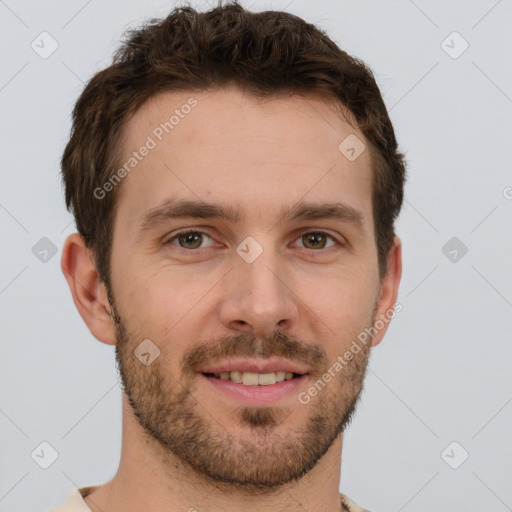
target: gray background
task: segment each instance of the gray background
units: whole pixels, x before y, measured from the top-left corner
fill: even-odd
[[[399,298],[404,310],[395,317],[383,342],[374,351],[359,411],[345,437],[341,490],[363,506],[380,511],[503,511],[512,509],[512,372],[512,287],[511,252],[512,176],[510,163],[512,106],[512,0],[450,1],[403,0],[385,1],[243,1],[246,8],[287,10],[321,26],[346,51],[365,60],[374,71],[410,167],[404,206],[397,228],[404,245],[404,269]],[[0,317],[2,343],[0,399],[0,511],[43,511],[62,501],[73,487],[105,483],[117,470],[121,443],[121,393],[118,385],[113,348],[96,341],[78,316],[59,265],[63,240],[75,227],[65,208],[59,176],[59,161],[70,130],[70,111],[86,80],[107,65],[123,31],[149,17],[165,15],[175,4],[161,1],[42,1],[0,0],[0,105],[1,168],[0,209],[1,236]],[[59,458],[44,470],[30,456],[45,440],[56,449]],[[58,42],[58,49],[45,60],[30,47],[33,40],[38,45],[45,30]],[[50,247],[44,236],[55,246],[56,254],[40,252]],[[206,2],[192,2],[194,7],[208,7]]]

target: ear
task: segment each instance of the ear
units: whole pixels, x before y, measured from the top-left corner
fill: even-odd
[[[384,337],[390,322],[397,312],[401,311],[402,306],[400,304],[395,307],[402,270],[401,240],[395,236],[392,246],[388,255],[387,268],[386,275],[382,278],[380,291],[375,316],[375,320],[374,329],[376,330],[372,342],[372,346],[378,345]]]
[[[107,296],[105,285],[101,281],[93,260],[92,252],[87,247],[84,240],[80,234],[75,233],[67,237],[62,251],[61,268],[70,288],[74,303],[80,315],[95,338],[107,344],[115,345],[116,341],[114,323],[110,315],[111,309]]]

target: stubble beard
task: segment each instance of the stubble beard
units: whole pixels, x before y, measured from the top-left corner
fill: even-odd
[[[317,370],[311,374],[310,386],[319,381],[330,365],[321,346],[309,346],[280,331],[267,339],[255,339],[245,333],[217,342],[214,349],[205,345],[197,346],[187,353],[182,362],[182,374],[178,377],[169,373],[165,348],[160,346],[161,354],[149,367],[142,364],[133,352],[141,340],[128,332],[111,299],[112,316],[116,329],[116,359],[126,397],[147,438],[162,448],[162,460],[169,465],[178,458],[183,462],[205,483],[226,491],[235,489],[251,494],[267,493],[301,478],[315,466],[353,419],[362,391],[371,348],[365,345],[308,404],[304,405],[297,400],[297,406],[287,407],[280,406],[258,407],[237,406],[218,417],[212,417],[194,395],[198,377],[191,367],[194,362],[202,361],[213,354],[224,356],[235,355],[268,357],[275,355],[297,361],[299,355]],[[307,417],[298,424],[292,420],[297,417],[296,407],[307,411]]]

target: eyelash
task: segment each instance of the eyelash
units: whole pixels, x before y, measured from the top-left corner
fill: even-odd
[[[204,235],[213,240],[213,238],[206,232],[202,230],[198,229],[189,229],[177,233],[170,238],[165,241],[163,245],[173,245],[177,248],[190,254],[190,253],[201,254],[205,250],[207,250],[211,247],[207,247],[195,249],[189,249],[170,243],[179,237],[191,233]],[[342,246],[343,244],[339,241],[332,235],[324,231],[320,230],[311,230],[302,232],[297,238],[298,240],[305,235],[310,234],[320,234],[324,235],[329,238],[334,242],[334,245],[330,247],[326,247],[318,249],[310,249],[306,247],[300,248],[308,251],[317,252],[326,251],[331,248],[335,245]]]

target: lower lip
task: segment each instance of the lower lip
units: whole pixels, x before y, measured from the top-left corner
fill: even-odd
[[[297,396],[300,389],[308,378],[307,374],[288,380],[265,386],[250,386],[228,380],[219,379],[201,374],[200,376],[216,390],[246,405],[259,406],[267,406],[275,403],[283,399],[294,395]]]

